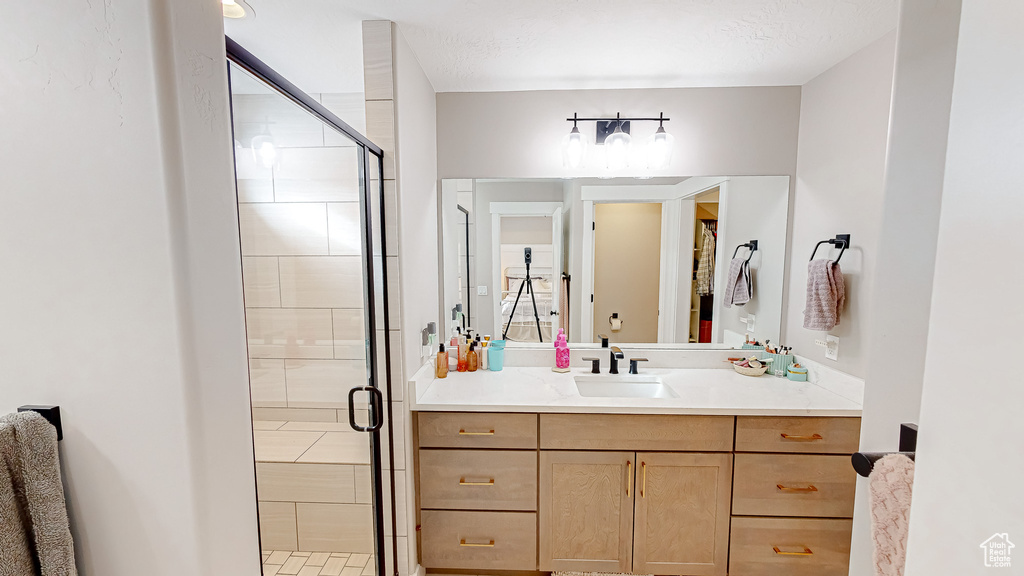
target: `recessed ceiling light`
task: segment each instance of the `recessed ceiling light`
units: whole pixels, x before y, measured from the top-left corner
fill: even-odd
[[[247,13],[245,8],[235,0],[222,0],[222,10],[224,18],[240,19],[246,17]]]

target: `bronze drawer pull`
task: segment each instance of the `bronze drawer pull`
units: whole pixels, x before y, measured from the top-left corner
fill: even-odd
[[[823,438],[821,435],[816,433],[810,436],[792,435],[785,433],[781,433],[781,437],[786,440],[797,441],[813,441],[822,440]]]
[[[778,546],[774,546],[773,549],[775,554],[782,555],[805,556],[810,556],[814,554],[807,546],[802,546],[803,551],[799,552],[795,552],[781,551]]]
[[[633,482],[632,464],[630,460],[627,460],[627,465],[626,486],[625,484],[626,492],[627,498],[630,494],[630,487]]]
[[[487,481],[476,482],[472,481],[466,481],[465,477],[460,478],[459,485],[462,486],[493,486],[495,482],[495,478],[492,478]]]
[[[495,542],[493,539],[486,543],[467,543],[466,539],[460,539],[460,547],[495,547]]]
[[[778,490],[786,492],[803,493],[818,492],[818,489],[813,485],[809,485],[805,487],[788,487],[781,484],[777,484]]]
[[[495,435],[495,430],[492,429],[488,431],[484,432],[468,432],[464,429],[460,429],[459,435],[476,436],[491,436]]]

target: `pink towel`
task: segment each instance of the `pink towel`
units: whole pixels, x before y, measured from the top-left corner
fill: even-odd
[[[874,552],[873,556],[876,576],[902,576],[904,572],[915,462],[908,457],[898,454],[890,454],[880,459],[874,464],[870,477],[872,536],[874,543]]]
[[[845,301],[845,287],[842,272],[836,261],[818,259],[810,261],[808,267],[808,273],[806,299],[806,307],[804,313],[804,327],[813,330],[828,331],[840,324],[840,317]]]

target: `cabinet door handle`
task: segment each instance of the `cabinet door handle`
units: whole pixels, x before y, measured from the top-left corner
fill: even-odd
[[[630,460],[627,460],[627,464],[626,487],[626,496],[628,497],[630,494],[630,486],[633,482],[632,473],[632,465]]]
[[[491,436],[495,435],[495,430],[492,429],[488,431],[480,432],[468,432],[464,429],[460,429],[459,435],[476,436]]]
[[[824,439],[821,435],[816,433],[809,436],[803,435],[792,435],[785,433],[781,433],[781,437],[786,440],[795,441],[816,441]]]
[[[495,542],[493,539],[486,543],[469,543],[464,539],[460,539],[460,547],[495,547]]]
[[[642,472],[641,497],[645,499],[646,483],[646,464],[642,460],[641,466]]]
[[[465,477],[460,478],[459,485],[462,486],[493,486],[495,482],[494,478],[492,478],[487,481],[477,481],[479,482],[471,481],[466,481]]]
[[[805,487],[788,487],[781,484],[777,484],[778,490],[786,492],[801,493],[817,492],[819,490],[813,485],[809,485]]]
[[[782,551],[778,546],[774,546],[773,549],[776,555],[782,555],[805,556],[809,556],[813,555],[812,550],[805,546],[802,545],[803,551],[794,552],[788,551]]]

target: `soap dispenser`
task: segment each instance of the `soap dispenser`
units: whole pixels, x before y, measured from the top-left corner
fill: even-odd
[[[555,366],[551,369],[555,372],[565,373],[570,371],[570,352],[563,329],[560,328],[554,344],[555,352]]]

